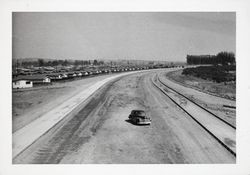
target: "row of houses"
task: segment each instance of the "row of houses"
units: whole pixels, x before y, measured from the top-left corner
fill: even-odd
[[[24,75],[13,77],[12,82],[12,88],[15,89],[26,88],[30,88],[34,86],[35,85],[46,85],[50,84],[54,81],[58,81],[68,79],[72,79],[74,78],[87,76],[92,75],[102,74],[116,72],[130,71],[144,69],[142,68],[129,68],[127,69],[119,69],[105,70],[85,71],[72,72],[56,73],[42,74],[28,75]]]

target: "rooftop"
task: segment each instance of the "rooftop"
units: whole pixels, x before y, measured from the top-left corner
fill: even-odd
[[[29,75],[27,76],[19,76],[12,79],[12,81],[27,80],[42,80],[46,78],[48,76],[44,75]]]

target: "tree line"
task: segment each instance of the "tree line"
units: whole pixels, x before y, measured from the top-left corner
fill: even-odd
[[[29,67],[33,66],[38,67],[48,66],[52,66],[52,67],[61,65],[64,66],[74,65],[75,66],[79,66],[94,65],[103,65],[104,63],[104,61],[92,60],[94,61],[88,60],[73,60],[75,61],[69,60],[52,60],[48,61],[44,59],[39,59],[36,61],[18,61],[14,64],[18,67]]]
[[[223,51],[225,52],[220,52],[216,55],[187,55],[186,60],[187,58],[187,64],[191,65],[202,64],[218,64],[227,65],[228,63],[233,64],[235,63],[235,54],[232,52],[227,52]]]

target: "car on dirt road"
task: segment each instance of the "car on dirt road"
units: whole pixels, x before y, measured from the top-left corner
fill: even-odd
[[[151,124],[151,120],[149,116],[146,115],[145,111],[141,110],[132,110],[129,116],[129,119],[132,123],[137,124],[142,124],[142,125],[144,124],[147,125],[145,124],[149,125]]]

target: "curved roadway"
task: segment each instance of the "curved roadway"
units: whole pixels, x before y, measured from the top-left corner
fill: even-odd
[[[64,119],[56,125],[20,154],[13,159],[13,163],[67,163],[133,163],[235,163],[235,157],[232,155],[202,128],[167,98],[157,89],[152,85],[151,78],[161,70],[153,70],[152,71],[133,74],[119,78],[109,83],[96,92],[86,103],[79,113],[69,118]],[[134,125],[127,121],[129,113],[133,109],[141,109],[145,110],[152,120],[151,126],[140,126]]]

